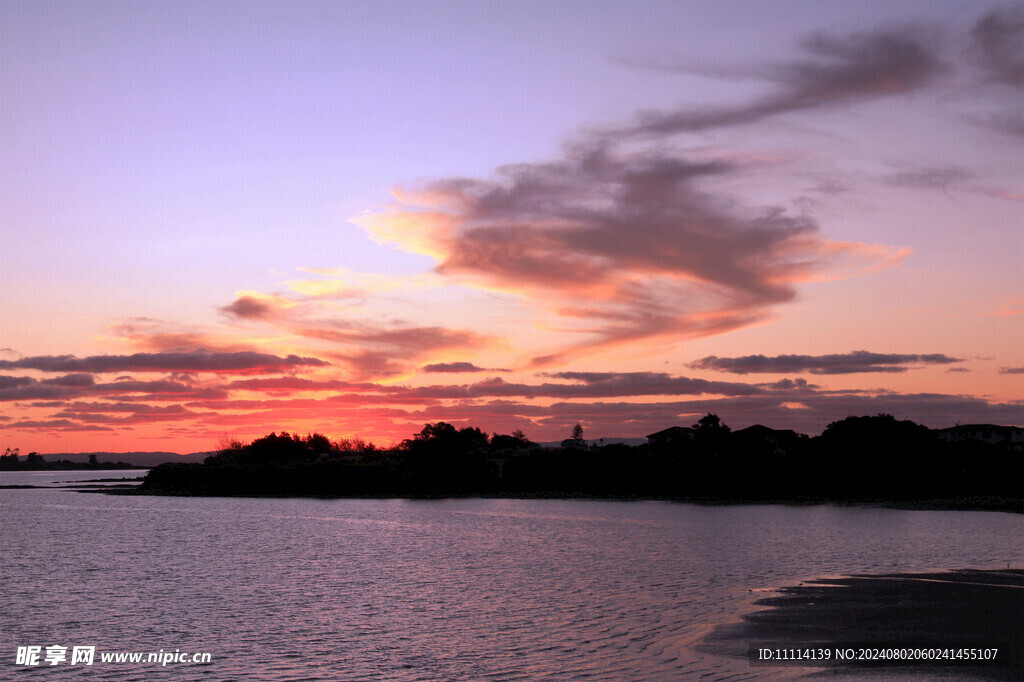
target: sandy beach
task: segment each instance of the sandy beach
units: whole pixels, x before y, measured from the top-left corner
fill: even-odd
[[[763,668],[766,677],[787,672],[829,677],[869,677],[877,679],[971,679],[1024,680],[1024,570],[1017,568],[1001,570],[967,570],[906,574],[856,575],[815,580],[784,588],[754,603],[760,609],[744,615],[742,621],[720,626],[699,645],[700,651],[749,659],[752,669]],[[893,656],[921,656],[931,660],[893,660]],[[839,654],[853,652],[853,661]]]

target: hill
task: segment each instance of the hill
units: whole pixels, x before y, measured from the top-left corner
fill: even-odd
[[[89,461],[90,456],[95,455],[98,462],[124,462],[136,466],[146,466],[150,467],[165,463],[175,462],[180,463],[201,463],[214,452],[199,452],[182,455],[178,453],[166,452],[82,452],[80,453],[39,453],[48,462],[54,462],[64,460],[85,463]]]

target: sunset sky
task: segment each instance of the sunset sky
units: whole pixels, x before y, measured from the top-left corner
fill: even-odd
[[[163,450],[189,453],[282,430],[393,443],[438,420],[504,434],[520,428],[534,441],[561,440],[580,422],[587,438],[640,436],[714,412],[735,429],[757,423],[814,434],[841,417],[885,412],[936,428],[962,423],[1024,423],[1024,5],[972,2],[59,2],[3,0],[0,14],[0,446],[40,452]]]

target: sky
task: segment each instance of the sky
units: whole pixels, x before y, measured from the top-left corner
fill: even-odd
[[[714,412],[735,429],[758,423],[815,435],[845,416],[887,413],[938,429],[961,423],[1024,424],[1024,5],[977,2],[346,2],[1,2],[0,16],[0,446],[30,451],[200,451],[282,430],[393,444],[437,420],[504,434],[520,429],[534,441],[562,440],[580,422],[587,438],[637,437]]]

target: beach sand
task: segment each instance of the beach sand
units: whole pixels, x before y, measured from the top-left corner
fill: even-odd
[[[953,679],[1024,680],[1024,569],[962,570],[929,573],[862,575],[814,580],[778,590],[771,596],[753,603],[761,609],[745,614],[742,621],[719,626],[696,647],[707,653],[751,659],[750,649],[790,650],[825,649],[832,653],[832,662],[822,666],[786,663],[761,667],[754,653],[750,671],[772,677],[804,673],[831,679]],[[927,661],[849,661],[836,663],[836,649],[919,649],[923,647],[941,650],[959,658]],[[973,661],[963,658],[978,652],[999,648],[994,661]]]

